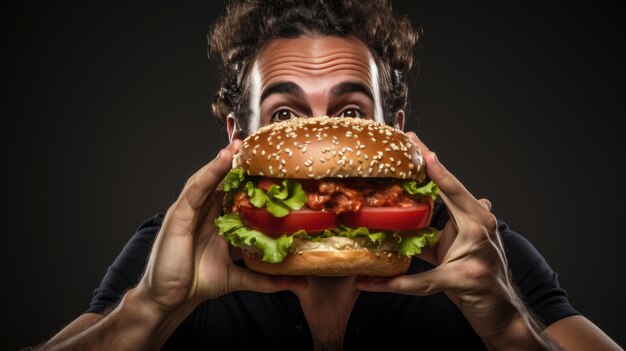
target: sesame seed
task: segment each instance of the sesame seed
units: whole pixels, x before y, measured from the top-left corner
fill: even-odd
[[[296,166],[295,169],[296,174],[299,170],[301,168],[299,167],[301,166]]]

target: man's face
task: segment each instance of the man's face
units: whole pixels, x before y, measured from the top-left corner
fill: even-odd
[[[384,123],[382,110],[377,67],[366,46],[358,40],[332,36],[322,36],[318,37],[303,36],[296,38],[272,40],[261,50],[250,72],[248,81],[251,113],[246,130],[252,132],[263,126],[275,122],[298,117],[323,116],[356,117],[373,119]]]

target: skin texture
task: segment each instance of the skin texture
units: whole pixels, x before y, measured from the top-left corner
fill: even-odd
[[[241,142],[235,139],[210,162],[189,178],[180,196],[168,210],[150,256],[146,271],[138,285],[126,293],[119,304],[107,315],[84,314],[71,323],[41,348],[46,349],[80,350],[85,349],[158,349],[177,326],[201,301],[239,290],[248,290],[268,293],[281,290],[292,290],[299,299],[311,330],[315,347],[319,349],[340,349],[350,311],[361,290],[391,292],[424,296],[441,290],[459,307],[478,334],[492,350],[527,350],[557,348],[548,336],[569,350],[601,349],[620,350],[601,330],[582,316],[568,317],[551,325],[542,333],[528,314],[508,279],[506,260],[489,200],[477,200],[413,132],[408,135],[417,142],[426,160],[428,176],[440,185],[441,195],[452,215],[437,246],[423,254],[421,258],[437,266],[433,270],[414,275],[390,278],[340,277],[274,277],[254,273],[234,265],[227,243],[217,235],[212,223],[219,213],[223,194],[215,189],[231,167],[232,155]],[[269,124],[275,112],[284,109],[299,115],[338,115],[350,108],[357,108],[371,119],[380,103],[375,97],[367,48],[356,40],[333,37],[301,37],[293,39],[276,39],[267,44],[255,62],[256,70],[249,88],[257,98],[257,125]],[[299,88],[299,94],[276,92],[267,95],[261,104],[260,99],[274,83],[291,83]],[[353,91],[343,94],[331,94],[333,88],[345,82],[358,84],[371,92]],[[230,137],[236,137],[236,122],[230,117],[227,124]],[[398,126],[402,127],[404,113],[397,111]]]
[[[376,65],[366,46],[358,40],[331,36],[321,39],[313,37],[303,37],[296,39],[276,39],[270,42],[260,51],[257,62],[252,66],[248,81],[250,93],[250,110],[252,114],[249,118],[247,129],[253,131],[276,120],[271,117],[279,111],[286,111],[294,118],[298,116],[340,116],[348,109],[355,109],[361,112],[364,117],[383,122],[381,99]],[[231,116],[228,122],[229,126],[234,125],[234,120]],[[403,113],[398,123],[403,124]],[[340,87],[348,88],[341,91]],[[232,139],[233,133],[228,132]]]

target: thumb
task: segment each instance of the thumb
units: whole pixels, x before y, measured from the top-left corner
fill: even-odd
[[[364,291],[401,293],[401,294],[425,296],[433,294],[444,290],[450,282],[450,278],[448,274],[444,272],[443,265],[427,271],[413,275],[405,275],[388,278],[358,276],[355,282],[357,288]]]

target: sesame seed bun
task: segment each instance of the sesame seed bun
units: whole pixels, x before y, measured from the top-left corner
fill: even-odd
[[[368,119],[346,118],[312,117],[314,118],[300,118],[272,124],[261,128],[257,132],[246,138],[233,158],[233,168],[241,168],[246,174],[280,178],[318,179],[328,177],[368,177],[410,179],[421,183],[425,178],[424,161],[416,144],[402,132],[386,125]]]
[[[269,263],[261,260],[261,256],[245,249],[242,256],[248,269],[266,274],[279,275],[307,275],[330,276],[366,275],[375,276],[394,276],[406,273],[410,265],[411,259],[399,256],[396,252],[377,252],[366,250],[307,251],[287,255],[281,263]]]

